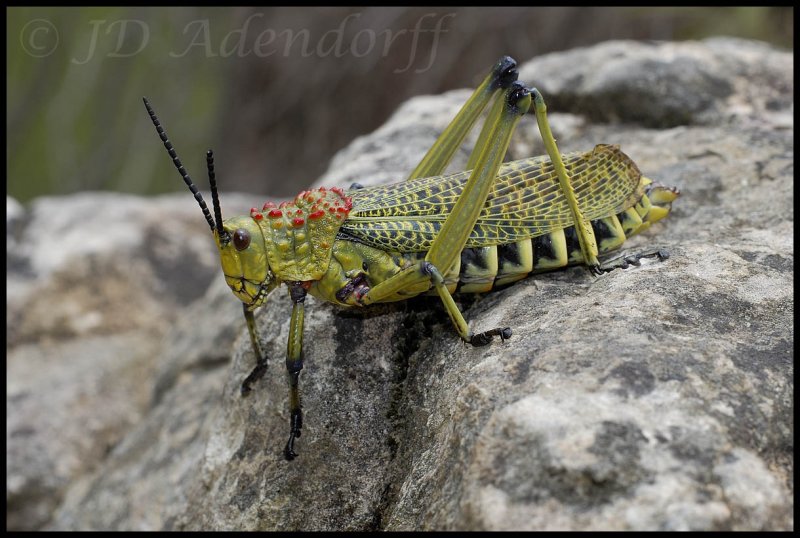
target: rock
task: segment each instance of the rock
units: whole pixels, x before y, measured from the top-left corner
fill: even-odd
[[[399,108],[385,124],[369,135],[359,137],[335,155],[327,172],[316,182],[314,186],[348,186],[355,182],[368,186],[398,182],[406,178],[439,135],[447,126],[471,93],[468,88],[448,92],[440,96],[420,96],[410,99]],[[464,170],[470,150],[469,142],[477,139],[476,132],[470,137],[456,154],[448,169],[454,171]]]
[[[525,64],[520,72],[521,79],[530,81],[539,88],[554,108],[582,114],[595,121],[620,121],[637,123],[647,127],[664,128],[690,124],[720,124],[733,118],[760,115],[776,110],[790,111],[793,106],[792,80],[785,75],[793,71],[792,54],[778,53],[767,44],[732,38],[714,38],[699,42],[684,42],[675,47],[656,42],[611,41],[592,46],[542,56]]]
[[[254,361],[240,308],[220,279],[175,271],[190,291],[179,300],[158,283],[166,271],[141,252],[144,243],[182,244],[181,237],[131,233],[129,244],[88,255],[101,270],[84,270],[83,278],[109,292],[106,274],[125,290],[127,275],[110,260],[142,258],[147,285],[135,307],[161,317],[130,311],[144,345],[125,355],[103,339],[125,334],[105,314],[95,326],[52,309],[69,322],[54,323],[44,306],[10,331],[8,416],[21,415],[9,428],[8,528],[152,530],[376,530],[793,530],[793,212],[792,55],[747,41],[711,40],[698,43],[607,43],[537,58],[521,67],[522,76],[543,90],[562,151],[591,148],[596,143],[619,143],[646,175],[683,191],[669,218],[626,244],[625,252],[664,247],[671,257],[594,277],[581,267],[531,277],[502,291],[458,300],[474,328],[511,325],[515,336],[479,349],[462,345],[436,297],[349,311],[307,299],[302,387],[305,424],[294,463],[281,459],[288,428],[287,393],[282,363],[291,307],[285,292],[276,292],[256,317],[262,341],[272,361],[268,373],[244,399],[238,389]],[[408,101],[383,127],[341,151],[319,183],[344,185],[403,179],[469,93],[462,90]],[[515,158],[542,152],[534,121],[524,118],[510,153]],[[132,387],[115,406],[101,383],[82,384],[91,366]],[[19,235],[32,250],[17,265],[44,274],[32,218]],[[35,396],[62,379],[56,404],[67,409],[76,400],[91,409],[42,420],[54,402]],[[205,225],[188,203],[186,235],[213,256]],[[50,275],[30,286],[28,301],[42,301],[63,293]],[[91,431],[82,447],[69,435],[54,434],[60,420],[66,432]],[[60,351],[51,353],[35,337],[41,326]],[[134,374],[137,353],[146,355],[142,373]],[[107,349],[93,359],[81,345]],[[88,286],[75,275],[68,292]],[[78,228],[94,221],[63,217]],[[100,436],[92,419],[114,433]],[[38,357],[28,371],[22,355]],[[463,167],[468,149],[457,156]]]
[[[28,210],[8,197],[9,231],[7,246],[8,273],[7,442],[7,524],[9,529],[37,529],[50,520],[66,488],[77,478],[98,467],[146,412],[153,396],[155,372],[184,363],[164,364],[162,339],[181,308],[200,297],[219,269],[211,238],[191,195],[163,196],[154,199],[107,193],[85,193],[66,197],[37,199]],[[211,347],[186,356],[213,352]],[[242,200],[229,195],[232,206]]]

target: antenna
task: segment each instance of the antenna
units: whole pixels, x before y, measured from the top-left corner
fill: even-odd
[[[222,224],[220,220],[219,226],[216,226],[208,208],[200,193],[180,161],[172,144],[169,140],[154,111],[146,97],[143,97],[143,101],[150,117],[150,118],[156,129],[158,134],[178,171],[199,205],[213,233],[215,229],[221,230]],[[215,195],[215,202],[218,210],[218,200]],[[213,163],[209,173],[213,175]],[[216,187],[214,186],[212,193],[216,193]],[[219,210],[216,215],[220,215]]]
[[[212,197],[212,202],[214,210],[215,222],[216,220],[218,234],[223,242],[227,242],[227,234],[222,227],[222,220],[220,204],[215,175],[213,151],[209,149],[206,154],[207,168],[209,181]]]

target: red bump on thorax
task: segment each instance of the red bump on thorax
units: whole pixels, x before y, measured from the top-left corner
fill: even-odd
[[[293,200],[279,203],[265,202],[261,211],[251,208],[251,217],[257,221],[266,221],[270,224],[261,225],[265,233],[268,260],[271,268],[280,279],[302,281],[320,279],[326,272],[330,261],[331,249],[342,222],[346,220],[352,208],[352,200],[345,195],[345,191],[338,187],[322,188],[301,191]],[[286,251],[286,245],[291,245],[290,252]]]

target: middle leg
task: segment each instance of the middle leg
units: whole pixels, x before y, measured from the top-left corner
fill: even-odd
[[[291,462],[297,455],[294,450],[295,439],[300,437],[302,426],[302,414],[299,390],[299,374],[303,367],[302,349],[304,316],[304,301],[307,293],[301,282],[293,282],[288,285],[293,307],[291,317],[286,359],[287,379],[289,386],[290,435],[284,450],[284,458]]]

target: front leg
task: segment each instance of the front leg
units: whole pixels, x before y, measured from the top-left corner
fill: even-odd
[[[293,282],[288,284],[293,307],[291,317],[286,359],[287,377],[289,388],[290,435],[284,450],[284,457],[289,461],[293,460],[297,455],[294,450],[295,439],[300,437],[302,426],[302,414],[299,391],[299,374],[303,367],[302,348],[304,316],[304,302],[307,292],[302,282]]]
[[[243,303],[243,309],[252,345],[256,358],[256,365],[249,375],[246,377],[241,386],[241,395],[245,397],[252,389],[251,385],[264,376],[267,370],[268,363],[266,355],[261,353],[258,341],[255,321],[253,312],[249,310],[247,305]]]

